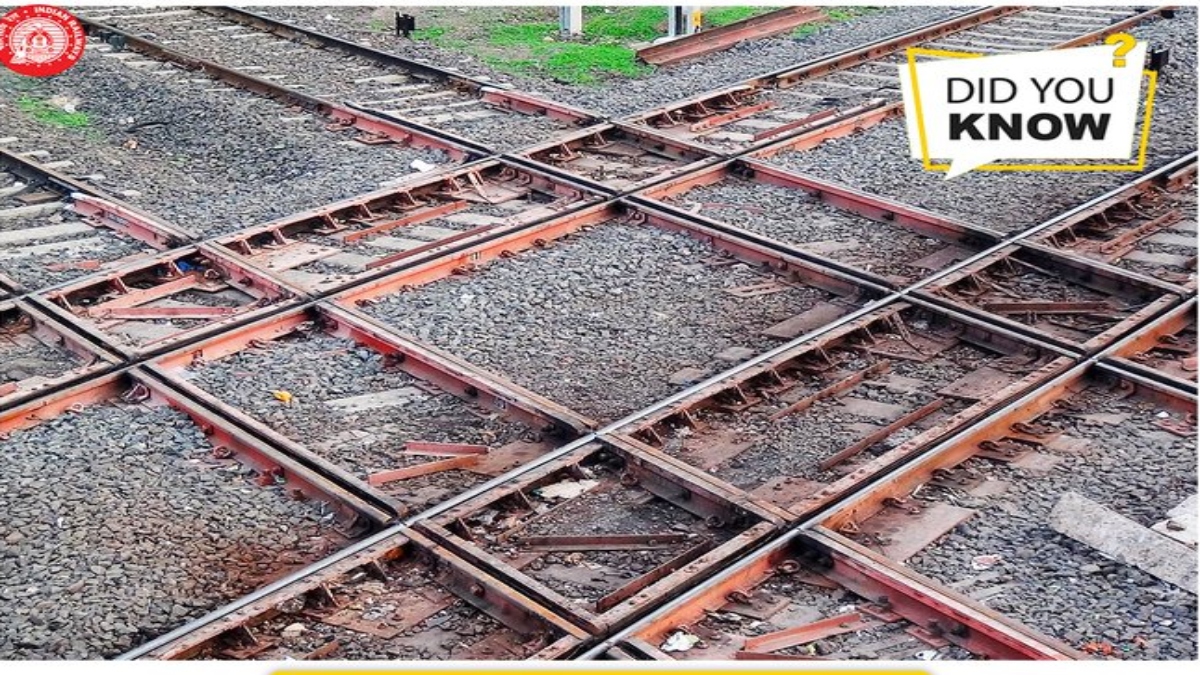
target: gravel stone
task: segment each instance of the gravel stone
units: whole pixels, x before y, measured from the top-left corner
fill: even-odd
[[[297,607],[281,607],[282,613],[255,626],[256,635],[278,638],[278,644],[255,654],[252,658],[262,660],[300,659],[305,655],[334,641],[338,643],[337,649],[327,658],[353,660],[440,660],[468,658],[469,648],[483,640],[498,635],[512,638],[509,642],[529,656],[538,648],[537,642],[525,640],[464,601],[456,599],[451,604],[395,637],[386,638],[316,621],[305,611],[302,600]],[[410,557],[380,562],[387,575],[386,582],[361,571],[340,579],[332,587],[345,608],[360,610],[364,620],[381,619],[401,610],[407,594],[417,591],[426,593],[440,591],[438,570],[430,564]],[[217,649],[200,654],[201,658],[221,658]],[[519,655],[501,653],[492,658],[515,658]]]
[[[805,37],[797,38],[786,35],[741,43],[728,50],[670,67],[657,69],[650,75],[636,79],[612,78],[599,85],[573,85],[549,78],[502,73],[459,51],[436,47],[425,42],[397,41],[391,33],[365,30],[374,8],[352,7],[260,7],[253,11],[349,39],[413,59],[510,84],[529,92],[611,116],[627,116],[641,111],[855,47],[961,13],[967,7],[931,7],[911,6],[888,8],[844,22],[828,25]]]
[[[0,321],[0,385],[36,377],[55,377],[84,364],[76,354],[62,347],[49,345],[40,341],[22,327],[18,327]]]
[[[27,289],[38,290],[62,284],[93,273],[96,269],[91,264],[119,263],[123,259],[152,254],[153,248],[124,234],[103,228],[95,228],[90,231],[58,237],[26,240],[18,244],[0,247],[0,274],[8,275]],[[37,217],[0,221],[0,232],[66,225],[84,222],[70,210]],[[16,257],[5,257],[19,248],[50,245],[51,247],[33,254]],[[85,239],[90,240],[86,249],[75,248],[72,243]]]
[[[936,271],[912,265],[914,261],[949,247],[947,243],[918,234],[906,228],[872,220],[832,206],[803,191],[760,183],[736,177],[730,177],[716,184],[700,187],[667,199],[679,208],[747,229],[792,245],[804,251],[889,278],[902,285],[913,283]]]
[[[91,49],[77,65],[60,76],[31,83],[0,75],[0,109],[11,112],[22,95],[46,100],[55,96],[78,100],[77,109],[90,115],[88,129],[64,129],[41,124],[22,114],[9,116],[13,126],[3,133],[21,138],[21,150],[47,150],[54,159],[71,158],[73,175],[104,174],[98,186],[114,194],[129,189],[141,194],[127,198],[131,203],[205,236],[227,233],[378,188],[379,183],[412,174],[411,162],[416,159],[433,164],[446,164],[445,153],[392,146],[371,146],[354,142],[355,131],[329,132],[325,120],[184,71],[168,76],[126,66]]]
[[[828,179],[1006,233],[1022,231],[1131,180],[1130,172],[973,172],[948,180],[939,172],[924,172],[919,161],[909,157],[909,144],[903,120],[892,120],[840,139],[830,140],[810,150],[777,154],[765,161],[799,172]],[[1179,8],[1175,19],[1159,20],[1128,31],[1153,46],[1170,46],[1171,62],[1163,72],[1155,102],[1146,169],[1151,170],[1195,150],[1197,129],[1196,68],[1196,8]]]
[[[544,116],[503,113],[481,118],[472,117],[482,111],[494,111],[485,104],[476,103],[470,94],[453,91],[423,79],[411,78],[402,82],[393,81],[400,69],[385,66],[332,49],[322,49],[244,27],[235,22],[197,12],[186,17],[164,16],[141,19],[116,19],[110,23],[185,53],[243,70],[260,77],[336,102],[350,101],[451,132],[501,150],[508,150],[543,142],[546,138],[568,132],[572,127]],[[441,119],[451,113],[466,113],[452,119]],[[411,91],[395,92],[402,87],[421,87]],[[426,97],[407,101],[408,96]],[[439,96],[449,90],[451,95]]]
[[[873,356],[867,357],[842,349],[829,349],[830,356],[841,363],[840,369],[822,379],[810,377],[803,387],[794,390],[776,404],[757,406],[743,413],[701,411],[698,418],[708,423],[702,431],[684,433],[664,447],[670,454],[685,453],[692,444],[704,442],[706,428],[732,431],[732,443],[753,442],[752,446],[712,469],[711,473],[737,486],[751,491],[778,477],[787,476],[830,484],[849,470],[851,461],[824,472],[819,467],[820,462],[864,437],[869,433],[854,425],[882,426],[885,421],[848,411],[835,399],[819,401],[802,413],[789,415],[775,422],[769,416],[791,403],[812,394],[853,373],[861,371],[884,360]],[[936,358],[924,363],[890,359],[889,374],[866,380],[844,395],[899,406],[909,413],[939,397],[934,393],[995,359],[994,355],[961,342],[940,353]],[[893,435],[859,455],[859,461],[866,461],[901,444],[924,429],[943,422],[967,407],[968,402],[947,397],[942,408],[905,432]],[[892,376],[917,379],[927,383],[922,392],[907,391],[888,386]],[[720,442],[722,435],[708,442]]]
[[[469,276],[447,278],[407,293],[380,298],[363,311],[420,339],[450,351],[479,366],[503,373],[522,385],[598,419],[612,419],[653,402],[676,389],[667,379],[680,368],[695,367],[715,373],[714,355],[729,347],[742,346],[761,352],[778,343],[760,331],[832,297],[825,291],[803,286],[752,298],[737,298],[722,289],[767,282],[773,277],[742,263],[714,268],[704,262],[718,254],[713,248],[688,237],[651,228],[610,222],[556,243],[547,249],[524,252],[512,259],[496,262]]]
[[[0,487],[0,579],[0,590],[6,609],[0,620],[0,659],[75,659],[112,657],[237,597],[288,571],[332,552],[315,508],[249,482],[239,465],[210,460],[205,435],[182,414],[169,409],[100,404],[51,419],[34,428],[12,432],[0,445],[7,461]]]
[[[1087,641],[1106,641],[1115,646],[1117,659],[1194,659],[1196,654],[1196,597],[1127,565],[1110,560],[1089,547],[1057,533],[1047,525],[1049,514],[1063,493],[1074,491],[1148,527],[1196,491],[1196,459],[1194,439],[1173,435],[1154,424],[1159,408],[1147,400],[1122,398],[1123,392],[1092,386],[1068,399],[1077,412],[1050,412],[1036,421],[1063,429],[1069,436],[1089,441],[1085,449],[1074,452],[1039,450],[1059,460],[1049,471],[1038,471],[973,459],[963,466],[988,478],[1012,483],[1002,494],[983,498],[931,489],[927,498],[977,509],[981,512],[905,564],[942,582],[966,586],[969,595],[992,591],[985,604],[1079,648]],[[1000,554],[1003,562],[986,575],[971,568],[974,556]],[[1131,416],[1117,425],[1082,417],[1099,413]],[[1147,647],[1137,647],[1136,638],[1144,638]]]
[[[195,384],[362,479],[372,473],[423,463],[436,458],[401,454],[405,442],[413,441],[478,444],[496,447],[520,440],[532,432],[526,427],[481,410],[448,393],[429,393],[432,387],[395,368],[384,367],[382,356],[353,342],[318,334],[296,335],[193,368],[186,373]],[[423,507],[427,501],[439,501],[483,481],[487,477],[462,471],[451,471],[385,484],[384,488],[403,500]],[[329,402],[380,392],[397,392],[402,395],[393,404],[356,412]],[[294,396],[290,404],[281,403],[270,391],[284,390]],[[318,371],[306,366],[315,362],[322,364]]]

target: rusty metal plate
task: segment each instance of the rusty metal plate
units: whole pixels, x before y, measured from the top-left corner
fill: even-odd
[[[703,435],[689,438],[678,453],[678,457],[693,466],[706,470],[715,468],[753,447],[754,440],[742,440],[742,433],[729,429],[715,429]]]
[[[780,339],[789,340],[822,327],[839,318],[851,312],[852,308],[845,307],[825,302],[821,302],[804,312],[769,327],[763,331],[764,335]]]
[[[988,366],[983,366],[938,391],[939,396],[951,397],[973,401],[978,401],[1011,384],[1015,378],[1010,374]]]
[[[511,630],[504,629],[493,633],[464,649],[452,652],[450,657],[455,660],[506,660],[523,658],[525,651],[520,636]]]
[[[466,468],[467,471],[483,475],[494,476],[499,476],[516,467],[533,460],[545,453],[548,449],[546,444],[521,441],[517,441],[494,449],[486,455],[479,458],[476,463]]]
[[[940,503],[935,503],[923,509],[916,515],[900,509],[889,508],[862,524],[861,529],[864,534],[871,535],[877,540],[885,543],[874,546],[890,560],[897,562],[903,562],[936,541],[960,523],[974,515],[976,510]]]
[[[957,338],[933,338],[917,335],[909,335],[906,339],[893,335],[886,335],[877,338],[876,342],[865,347],[866,351],[876,355],[924,363],[957,343]]]
[[[440,611],[450,606],[455,600],[454,596],[439,588],[434,587],[417,590],[410,590],[394,596],[398,609],[385,620],[368,620],[363,618],[363,608],[351,606],[342,609],[329,616],[319,617],[320,622],[330,625],[338,626],[354,631],[372,635],[386,639],[392,639]]]

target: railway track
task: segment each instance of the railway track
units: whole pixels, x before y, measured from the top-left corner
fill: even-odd
[[[41,547],[58,527],[102,575],[121,575],[148,600],[114,620],[90,625],[93,602],[122,603],[73,576],[54,576],[51,589],[73,587],[51,625],[86,624],[93,635],[45,635],[10,616],[0,633],[0,654],[167,659],[438,659],[1191,658],[1196,620],[1186,572],[1108,560],[1080,523],[1093,517],[1189,545],[1178,517],[1195,488],[1195,338],[1194,153],[1036,226],[1006,232],[765,163],[758,155],[855,126],[893,104],[848,99],[826,117],[746,142],[739,120],[795,121],[692,108],[689,124],[713,122],[716,135],[658,128],[649,114],[614,123],[585,115],[234,9],[89,14],[94,34],[272,97],[302,105],[369,136],[441,148],[465,164],[407,176],[372,192],[259,224],[199,235],[135,208],[23,147],[0,154],[0,358],[0,449],[22,458],[0,494],[32,485],[46,461],[68,466],[43,511],[88,489],[103,493],[94,521],[112,530],[175,520],[155,544],[196,551],[177,598],[161,599],[155,569],[106,550],[81,505],[50,525],[21,515],[4,529],[6,546]],[[1023,49],[1088,39],[1164,14],[1155,10],[994,10],[760,79],[771,94],[855,89],[854,78],[909,43],[1004,52],[1000,31],[1024,27]],[[414,109],[376,109],[360,100],[383,86],[464,103],[441,120]],[[543,116],[529,125],[551,141],[507,146],[471,125],[524,119],[502,108]],[[90,262],[43,276],[59,248],[27,252],[49,234],[88,252]],[[267,77],[289,50],[326,67],[307,81]],[[233,511],[242,525],[197,549],[192,538]],[[165,501],[121,502],[166,479]],[[118,255],[98,243],[111,238],[137,248]],[[365,77],[325,76],[339,62]],[[79,448],[99,449],[86,473]],[[702,100],[750,103],[721,91]],[[138,469],[113,471],[122,457]],[[400,79],[367,81],[383,70]]]
[[[682,101],[624,120],[629,124],[656,129],[674,139],[700,145],[720,154],[735,155],[759,149],[774,153],[819,139],[835,137],[898,115],[902,106],[898,69],[905,61],[904,49],[914,46],[991,55],[1012,52],[1070,48],[1090,43],[1172,11],[1168,8],[1116,10],[1105,8],[999,7],[975,11],[795,68],[775,72],[720,91]]]
[[[196,236],[169,222],[148,214],[87,182],[61,173],[72,164],[71,160],[53,160],[46,151],[32,150],[20,153],[0,147],[1,180],[5,182],[0,203],[0,264],[5,272],[0,284],[14,294],[51,287],[100,271],[116,268],[128,262],[184,243]]]
[[[1038,234],[1031,240],[1094,260],[1100,261],[1186,288],[1195,287],[1196,280],[1195,166],[1194,162],[1182,165],[1177,170],[1156,183],[1137,185],[1107,204],[1075,222],[1063,222]]]
[[[381,113],[382,118],[398,118],[502,150],[534,144],[536,140],[597,121],[592,114],[505,89],[452,72],[408,60],[241,9],[220,7],[164,10],[157,8],[97,9],[80,13],[90,22],[94,32],[120,30],[125,39],[147,37],[174,53],[231,68],[228,72],[252,75],[256,80],[270,82],[280,90],[301,91],[316,99],[344,104],[356,110]],[[168,51],[153,49],[151,43],[134,40],[129,45],[136,49],[143,47],[165,56]]]

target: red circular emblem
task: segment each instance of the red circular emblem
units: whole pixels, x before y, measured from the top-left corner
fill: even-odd
[[[27,76],[42,77],[60,74],[75,64],[83,54],[85,43],[84,29],[75,17],[61,8],[45,5],[28,5],[14,9],[0,18],[0,62],[16,73]]]

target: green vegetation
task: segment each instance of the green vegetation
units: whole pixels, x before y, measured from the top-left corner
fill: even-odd
[[[726,6],[722,7],[711,7],[704,14],[704,25],[709,28],[722,26],[784,8],[779,6],[773,7],[758,7]]]
[[[667,25],[664,7],[617,7],[613,8],[585,7],[584,35],[571,39],[560,36],[558,22],[540,21],[524,23],[494,23],[483,28],[481,39],[468,40],[465,28],[437,27],[418,30],[412,35],[415,40],[430,42],[440,47],[466,51],[499,71],[516,74],[549,76],[570,84],[596,85],[611,76],[636,77],[651,72],[652,68],[638,62],[630,43],[649,41],[663,34]]]
[[[883,7],[851,6],[849,7],[829,7],[823,8],[827,18],[821,21],[809,23],[798,27],[792,32],[792,37],[801,38],[811,35],[828,26],[881,11]]]
[[[650,41],[665,34],[667,23],[667,9],[662,6],[624,7],[584,7],[584,33],[586,37],[632,42]]]
[[[90,122],[87,114],[80,112],[68,112],[52,105],[45,101],[28,96],[21,96],[17,102],[18,108],[38,121],[47,125],[68,128],[80,128],[87,127]]]
[[[612,77],[636,78],[653,71],[653,67],[638,62],[632,44],[651,41],[665,34],[668,22],[666,6],[632,6],[610,7],[584,6],[584,35],[569,39],[561,36],[553,8],[527,8],[522,12],[507,11],[490,22],[464,22],[450,12],[424,21],[428,27],[413,32],[413,39],[468,53],[499,71],[519,75],[551,77],[568,84],[597,85]],[[725,25],[777,9],[769,6],[711,7],[704,15],[705,26],[710,28]],[[793,37],[805,37],[825,26],[878,10],[864,7],[826,8],[827,20],[800,27],[793,33]],[[385,29],[383,20],[371,20],[372,30]]]

